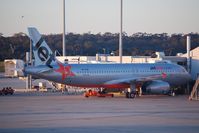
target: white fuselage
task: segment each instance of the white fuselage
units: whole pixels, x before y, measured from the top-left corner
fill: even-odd
[[[56,71],[56,70],[60,69],[58,65],[54,65],[53,68],[48,71],[41,72],[46,69],[50,69],[46,66],[42,66],[32,67],[26,68],[26,72],[28,73],[36,76],[42,78],[52,81],[69,85],[73,86],[86,87],[92,87],[121,88],[125,88],[129,87],[129,84],[121,84],[123,83],[117,84],[111,84],[106,86],[107,81],[113,81],[117,80],[119,81],[125,79],[137,79],[155,75],[160,75],[163,73],[167,74],[165,78],[160,77],[157,79],[167,82],[171,85],[181,85],[186,83],[190,78],[190,76],[184,68],[180,66],[175,64],[163,63],[154,63],[152,64],[69,64],[64,64],[64,67],[70,66],[70,72],[66,71],[64,79],[63,78],[63,73],[60,73]],[[72,75],[68,74],[72,72]]]

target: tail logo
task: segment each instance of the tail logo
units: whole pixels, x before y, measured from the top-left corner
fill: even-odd
[[[36,44],[34,48],[35,51],[38,50],[38,58],[39,56],[40,60],[45,61],[47,60],[49,52],[48,52],[47,48],[46,48],[40,45],[42,44],[44,40],[41,38],[40,39]]]
[[[50,67],[51,68],[53,67],[50,65],[53,60],[55,60],[54,57],[54,55],[53,54],[49,54],[49,52],[47,48],[43,46],[40,45],[45,41],[41,38],[40,39],[36,44],[34,48],[35,51],[39,50],[38,51],[38,53],[37,54],[39,58],[42,62],[45,62],[46,60],[46,65]]]
[[[62,77],[62,81],[69,76],[75,76],[75,75],[71,70],[71,66],[70,65],[66,66],[62,65],[64,64],[58,63],[59,67],[57,70],[54,71],[61,73]]]

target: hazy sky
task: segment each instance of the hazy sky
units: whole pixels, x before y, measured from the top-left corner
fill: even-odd
[[[128,35],[138,32],[157,33],[161,33],[165,32],[170,34],[175,33],[180,33],[199,32],[199,0],[123,0],[124,15],[123,22],[124,31],[128,33]],[[0,32],[4,34],[4,36],[13,35],[14,33],[23,32],[27,33],[27,26],[34,26],[38,28],[40,32],[44,34],[57,33],[62,33],[62,0],[0,0]],[[120,0],[66,0],[66,32],[83,33],[89,32],[93,33],[99,33],[110,32],[114,33],[119,32],[120,6]]]

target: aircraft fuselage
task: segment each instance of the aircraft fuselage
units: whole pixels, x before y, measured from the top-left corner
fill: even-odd
[[[122,83],[118,84],[113,82],[113,84],[109,84],[106,82],[111,81],[119,81],[125,79],[134,79],[137,83],[136,79],[142,78],[150,76],[157,75],[166,74],[165,78],[161,76],[157,79],[168,82],[171,85],[181,85],[187,82],[190,78],[189,74],[187,72],[184,68],[180,66],[175,64],[163,63],[155,63],[153,64],[63,64],[63,66],[55,65],[54,64],[53,69],[48,67],[48,66],[43,65],[35,67],[27,67],[25,71],[30,74],[31,74],[40,78],[43,78],[51,81],[69,85],[73,86],[86,87],[93,87],[116,88],[128,88],[129,84]]]

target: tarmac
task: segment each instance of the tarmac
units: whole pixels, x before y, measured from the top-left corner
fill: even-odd
[[[187,96],[177,96],[173,97],[169,96],[145,96],[134,99],[127,99],[123,97],[113,97],[115,98],[107,97],[92,97],[86,98],[82,95],[68,95],[67,93],[55,92],[40,92],[18,91],[25,88],[25,81],[14,78],[6,78],[2,76],[0,78],[0,87],[12,86],[11,87],[17,90],[14,95],[0,96],[0,133],[44,133],[85,133],[143,133],[199,133],[199,101],[189,101]]]
[[[189,101],[187,96],[177,96],[173,97],[167,96],[145,96],[134,99],[127,99],[123,97],[113,97],[115,98],[108,97],[104,98],[94,97],[86,98],[81,95],[68,95],[58,92],[54,93],[50,92],[18,92],[11,96],[0,96],[0,133],[27,133],[25,132],[33,133],[38,133],[42,132],[49,133],[61,132],[66,133],[123,133],[129,132],[136,133],[199,133],[199,101]]]

